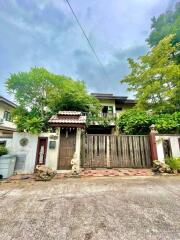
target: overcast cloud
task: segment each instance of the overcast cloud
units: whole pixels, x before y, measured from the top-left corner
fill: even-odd
[[[66,75],[75,79],[84,80],[87,84],[88,90],[95,92],[106,92],[131,96],[124,85],[119,82],[128,72],[127,58],[131,57],[135,58],[147,52],[148,48],[145,40],[150,32],[151,18],[158,15],[174,6],[176,0],[99,0],[71,0],[70,2],[76,13],[107,72],[108,77],[105,76],[101,68],[97,62],[72,15],[65,1],[61,0],[0,0],[0,94],[7,96],[4,84],[10,73],[29,70],[32,66],[42,66],[55,73]]]

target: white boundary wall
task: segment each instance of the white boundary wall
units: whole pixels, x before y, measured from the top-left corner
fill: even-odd
[[[169,139],[170,141],[172,153],[173,158],[174,157],[180,157],[180,150],[179,141],[180,135],[156,135],[156,144],[157,148],[158,160],[164,162],[164,157],[163,144],[163,140],[167,140]]]
[[[46,137],[47,139],[47,144],[46,161],[45,165],[53,169],[53,170],[57,170],[60,144],[60,128],[57,128],[55,133],[42,133],[38,135],[34,135],[26,133],[17,133],[17,132],[13,134],[11,153],[16,155],[25,157],[25,162],[23,170],[19,171],[21,170],[16,171],[17,173],[30,174],[34,172],[34,167],[35,169],[37,151],[38,139],[40,137]],[[80,158],[81,138],[81,129],[77,129],[76,138],[76,151],[75,149],[76,157],[76,163],[80,168]],[[29,141],[28,142],[26,146],[22,146],[19,141],[24,138],[25,138]],[[55,141],[56,145],[54,149],[49,148],[50,141]],[[63,172],[63,170],[60,170],[60,172]],[[70,170],[65,170],[65,172],[68,171]]]
[[[25,165],[23,170],[18,173],[33,173],[34,171],[36,156],[37,147],[38,137],[37,135],[34,135],[26,133],[18,133],[17,132],[13,133],[12,151],[11,152],[16,155],[24,155],[25,157]],[[29,141],[28,142],[26,146],[21,146],[20,141],[20,140],[24,138],[25,138]]]
[[[57,166],[58,162],[57,164],[59,149],[60,133],[60,129],[59,127],[56,131],[56,133],[43,133],[38,136],[41,137],[48,137],[47,150],[46,157],[46,161],[45,165],[53,169],[53,170],[57,170]],[[55,149],[50,149],[49,146],[50,141],[56,141],[56,145]],[[56,139],[53,139],[53,137],[56,137]]]

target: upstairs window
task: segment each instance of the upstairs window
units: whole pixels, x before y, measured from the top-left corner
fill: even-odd
[[[113,106],[103,106],[102,111],[103,116],[112,115],[113,113]]]
[[[12,121],[12,117],[10,112],[6,111],[4,113],[4,120],[7,121]]]

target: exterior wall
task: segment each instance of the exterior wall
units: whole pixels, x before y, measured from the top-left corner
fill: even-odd
[[[110,100],[106,99],[108,100],[104,99],[99,99],[100,102],[102,106],[112,106],[113,108],[113,113],[117,113],[116,112],[115,100]]]
[[[56,133],[43,133],[38,136],[41,137],[48,137],[47,149],[46,160],[46,161],[45,165],[53,169],[53,170],[57,170],[58,159],[59,151],[60,134],[60,129],[59,127],[56,131]],[[50,149],[49,146],[50,141],[56,141],[56,145],[55,149]],[[55,137],[56,139],[53,138]]]
[[[38,137],[39,136],[26,133],[15,133],[17,132],[13,133],[12,154],[13,153],[16,155],[24,155],[25,157],[25,164],[24,169],[20,172],[23,173],[33,173],[34,171],[36,157],[37,145]],[[28,139],[28,143],[26,146],[22,146],[20,145],[20,141],[22,138],[26,138]]]
[[[7,129],[11,129],[15,131],[16,129],[16,125],[12,122],[4,120],[4,112],[6,111],[11,112],[13,109],[14,108],[5,103],[0,102],[0,119],[3,119],[3,123],[0,124],[0,135],[4,134],[3,133],[3,130],[7,128]]]
[[[157,148],[158,160],[164,162],[164,157],[163,144],[163,140],[165,140],[169,139],[170,141],[172,153],[173,158],[174,157],[180,157],[180,148],[178,140],[180,137],[180,135],[156,135],[156,144]]]
[[[59,152],[60,144],[60,128],[58,128],[55,133],[42,133],[38,135],[34,135],[26,133],[22,133],[14,132],[13,134],[13,138],[7,137],[9,138],[1,137],[0,136],[0,141],[6,141],[6,147],[8,148],[9,152],[10,153],[16,155],[17,157],[21,162],[20,163],[22,167],[21,169],[17,168],[15,170],[17,173],[30,174],[34,172],[34,170],[36,162],[37,151],[38,139],[40,137],[46,137],[48,138],[47,147],[46,160],[45,165],[53,169],[53,170],[57,170]],[[76,151],[75,149],[76,157],[76,163],[79,167],[80,165],[80,159],[81,137],[81,129],[77,129],[76,140]],[[19,141],[22,139],[24,138],[28,139],[28,142],[26,146],[22,146]],[[49,145],[51,141],[56,141],[56,145],[54,149],[50,149]]]

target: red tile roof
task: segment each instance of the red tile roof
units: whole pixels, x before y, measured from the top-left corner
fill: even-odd
[[[71,111],[61,111],[59,112],[55,115],[51,117],[49,121],[48,121],[50,125],[55,124],[61,124],[59,125],[64,124],[68,124],[70,127],[70,124],[81,124],[85,125],[86,121],[86,116],[83,116],[81,112]]]

